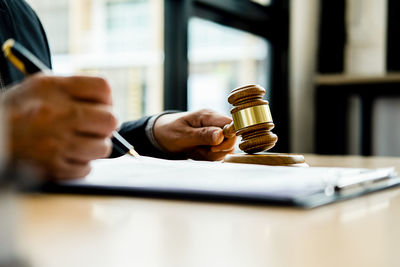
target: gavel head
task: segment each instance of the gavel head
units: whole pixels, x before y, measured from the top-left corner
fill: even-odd
[[[234,133],[242,138],[241,142],[239,144],[239,148],[243,151],[250,154],[267,150],[274,146],[278,139],[277,135],[276,135],[270,131],[274,128],[274,125],[270,111],[268,101],[262,99],[266,92],[265,89],[258,85],[247,85],[233,90],[228,97],[228,102],[233,105],[231,112],[233,120],[233,124],[224,127],[224,134],[229,137],[230,133]]]

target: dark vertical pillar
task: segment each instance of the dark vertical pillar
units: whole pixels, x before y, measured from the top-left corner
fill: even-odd
[[[337,86],[321,86],[316,89],[316,121],[315,134],[316,140],[315,147],[316,153],[321,154],[341,155],[347,153],[347,114],[348,108],[346,92],[346,88],[341,88]]]
[[[320,0],[320,21],[319,36],[318,59],[318,73],[339,73],[343,72],[344,66],[344,49],[346,41],[345,8],[346,0],[338,0],[332,1]]]
[[[289,26],[289,0],[283,1],[274,1],[273,9],[275,10],[275,14],[279,14],[279,17],[274,17],[274,25],[269,25],[272,29],[272,35],[270,40],[271,44],[271,68],[267,70],[270,71],[270,78],[271,90],[270,103],[272,115],[274,119],[275,127],[274,131],[278,136],[279,140],[273,150],[273,151],[284,152],[289,152],[290,144],[290,127],[289,114],[290,110],[289,95]]]
[[[373,130],[373,125],[372,120],[373,108],[374,96],[368,93],[360,96],[361,100],[361,110],[360,114],[361,118],[360,119],[361,125],[360,129],[361,129],[360,137],[361,149],[361,154],[364,156],[372,156]]]
[[[165,25],[164,34],[164,109],[170,109],[187,110],[187,89],[188,67],[188,61],[187,57],[188,49],[188,23],[191,0],[165,0],[164,5],[164,21]]]
[[[388,0],[388,4],[387,27],[387,46],[386,63],[387,71],[399,71],[400,69],[400,22],[399,18],[400,6],[400,0]]]
[[[315,152],[322,154],[343,154],[347,153],[347,131],[346,127],[347,115],[347,96],[344,92],[345,89],[338,86],[333,86],[321,85],[316,87],[315,94]],[[326,1],[320,0],[319,36],[317,58],[317,72],[322,74],[343,73],[344,69],[344,50],[346,42],[346,22],[345,18],[346,10],[346,0]]]

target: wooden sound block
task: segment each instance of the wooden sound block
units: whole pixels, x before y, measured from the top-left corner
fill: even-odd
[[[308,165],[305,161],[304,156],[299,154],[295,154],[273,153],[265,153],[261,154],[229,154],[224,157],[224,162],[236,163],[255,164],[275,166],[281,166],[302,167],[308,167]]]

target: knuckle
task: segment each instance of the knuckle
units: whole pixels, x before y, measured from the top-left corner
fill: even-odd
[[[78,106],[80,105],[73,104],[69,106],[69,108],[68,117],[73,119],[74,122],[77,123],[85,120],[85,112],[83,112],[82,107]]]
[[[82,146],[82,145],[79,141],[75,140],[77,138],[71,138],[70,142],[66,146],[66,152],[76,154],[80,154],[80,152],[84,152],[81,150],[84,150],[84,146]]]
[[[110,132],[114,130],[117,127],[118,123],[117,119],[112,112],[108,111],[107,113],[106,111],[106,120],[107,124],[109,127]]]
[[[37,75],[33,75],[28,78],[29,79],[32,86],[32,87],[36,88],[37,86],[38,88],[43,87],[44,83],[45,85],[45,80],[46,80],[43,75],[39,74],[35,74]]]
[[[37,118],[41,118],[42,120],[49,116],[53,114],[55,110],[54,109],[51,104],[46,101],[42,101],[38,102],[35,108],[35,116],[37,116]]]
[[[96,84],[100,92],[106,96],[110,96],[111,98],[111,88],[108,82],[105,78],[101,77],[95,77]]]
[[[97,134],[101,135],[102,136],[109,136],[112,132],[114,130],[117,128],[118,122],[116,118],[112,112],[110,111],[107,111],[99,113],[100,117],[99,118],[101,121],[101,127],[100,124],[96,127],[97,129]]]
[[[204,121],[208,121],[212,118],[212,114],[210,113],[204,113],[201,115],[201,119],[204,123]]]
[[[30,83],[32,87],[35,90],[37,90],[45,93],[47,90],[52,89],[55,87],[52,77],[46,76],[42,74],[37,74],[30,77]]]
[[[112,143],[110,138],[107,138],[104,142],[102,154],[101,156],[104,157],[106,157],[110,155],[112,150]]]
[[[212,142],[212,133],[207,129],[209,128],[203,127],[205,128],[201,128],[200,133],[201,137],[205,144],[211,144]]]
[[[218,155],[220,156],[216,156],[213,160],[214,161],[220,161],[224,159],[225,157],[225,155]]]
[[[91,167],[88,162],[85,164],[81,164],[77,165],[75,164],[67,166],[69,167],[64,167],[55,172],[54,175],[57,180],[66,180],[80,178],[87,176],[90,172],[91,171]]]
[[[42,145],[44,149],[45,148],[47,155],[49,158],[53,163],[57,162],[58,155],[59,155],[62,150],[61,146],[59,141],[54,138],[47,138],[43,141]]]
[[[215,115],[215,112],[211,110],[207,109],[201,109],[197,114],[197,116],[196,116],[199,121],[201,125],[208,125],[213,119]]]
[[[62,179],[62,175],[63,176],[67,174],[67,169],[66,171],[65,167],[59,159],[54,159],[52,163],[51,161],[50,167],[49,165],[48,170],[49,175],[54,177],[57,179]]]
[[[91,171],[91,167],[89,163],[88,163],[84,165],[79,168],[74,175],[75,177],[73,178],[79,178],[87,176],[90,172]]]
[[[201,114],[207,114],[214,113],[214,111],[210,109],[206,108],[202,108],[204,109],[200,109],[198,112]]]

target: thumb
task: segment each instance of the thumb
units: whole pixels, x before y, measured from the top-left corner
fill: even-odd
[[[212,146],[214,145],[218,145],[223,142],[224,138],[223,132],[221,128],[213,126],[206,126],[208,127],[192,128],[192,134],[191,132],[192,140],[192,144],[193,146],[206,145]]]

